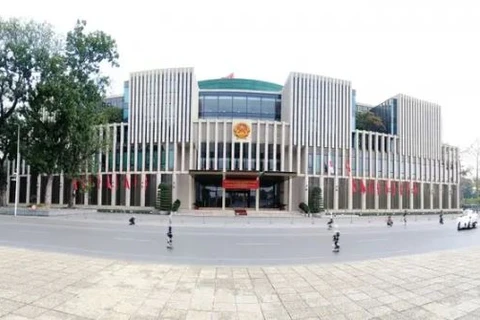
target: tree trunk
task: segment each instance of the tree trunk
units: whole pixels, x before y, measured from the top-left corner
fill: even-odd
[[[54,175],[50,174],[47,176],[47,180],[45,192],[45,205],[46,207],[50,207],[52,202],[52,192],[53,176]]]
[[[68,208],[73,208],[74,204],[75,196],[75,190],[73,188],[72,184],[70,183],[68,187],[69,192],[68,193]]]
[[[5,171],[4,161],[0,159],[0,207],[6,206],[7,204],[7,178],[7,174]]]

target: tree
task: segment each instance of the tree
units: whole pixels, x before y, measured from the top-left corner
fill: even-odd
[[[382,133],[386,133],[387,131],[382,119],[370,111],[365,111],[367,112],[357,112],[356,115],[356,129],[361,130],[378,132]]]
[[[47,184],[45,192],[45,201],[47,205],[51,204],[51,192],[54,172],[63,172],[66,177],[72,179],[79,177],[87,167],[87,162],[104,145],[99,138],[97,126],[105,120],[102,113],[103,98],[109,79],[101,74],[100,67],[103,63],[108,63],[113,66],[117,66],[118,55],[115,42],[111,37],[100,31],[89,33],[85,32],[86,21],[77,21],[75,28],[68,33],[62,52],[50,56],[46,67],[42,70],[40,79],[24,113],[27,127],[31,128],[29,133],[26,153],[27,161],[35,171],[47,174]],[[73,206],[72,186],[70,186],[68,201],[69,207]]]
[[[12,150],[16,149],[16,121],[11,121],[17,110],[25,106],[31,93],[35,87],[39,72],[42,68],[48,54],[58,48],[58,43],[50,25],[36,22],[13,19],[5,20],[0,17],[0,206],[6,205],[6,184],[7,186],[5,167],[6,160],[12,156]],[[12,132],[12,124],[15,128]]]
[[[480,140],[477,139],[465,152],[472,157],[474,162],[475,168],[474,185],[475,183],[475,197],[479,198],[480,192],[480,183],[479,179],[480,167]]]
[[[101,107],[101,112],[103,120],[107,123],[121,123],[123,120],[123,110],[117,107],[111,105],[105,104]]]
[[[163,211],[170,211],[172,208],[172,185],[170,184],[162,183],[158,185],[157,191],[156,206],[155,204],[156,209]]]
[[[316,186],[312,188],[311,189],[309,197],[309,201],[308,208],[309,206],[311,212],[314,213],[319,213],[324,210],[323,209],[323,203],[322,190],[320,187]]]

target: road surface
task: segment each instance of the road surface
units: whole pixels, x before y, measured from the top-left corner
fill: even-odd
[[[480,241],[480,230],[456,231],[455,220],[446,219],[444,226],[438,223],[438,219],[411,221],[405,226],[397,220],[392,228],[388,228],[380,219],[370,223],[366,220],[351,225],[347,218],[339,223],[341,252],[336,254],[332,252],[332,231],[327,230],[324,220],[297,220],[295,224],[287,219],[282,223],[273,223],[267,219],[261,223],[248,223],[244,220],[230,219],[228,223],[217,223],[209,218],[192,220],[187,223],[174,216],[173,221],[174,247],[172,251],[166,248],[166,217],[158,218],[158,223],[153,222],[155,217],[148,219],[143,224],[141,216],[136,226],[128,226],[126,215],[119,219],[96,219],[92,217],[76,218],[48,218],[0,216],[0,245],[35,249],[135,261],[175,264],[204,265],[266,265],[344,262],[429,252],[477,245]]]

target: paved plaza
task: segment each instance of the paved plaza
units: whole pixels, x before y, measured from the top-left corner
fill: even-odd
[[[5,247],[0,247],[0,319],[73,319],[239,319],[476,319],[480,319],[480,247],[450,251],[338,264],[321,264],[269,267],[244,267],[178,266],[129,262]]]

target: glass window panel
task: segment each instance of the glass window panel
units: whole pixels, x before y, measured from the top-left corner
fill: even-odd
[[[204,103],[204,112],[206,113],[210,113],[214,112],[214,113],[218,112],[218,100],[216,96],[205,96]]]
[[[233,97],[233,113],[239,115],[237,114],[242,114],[242,115],[246,114],[247,110],[247,104],[246,97],[244,96],[241,96],[237,97]]]
[[[229,114],[232,112],[232,97],[228,96],[219,96],[219,103],[218,112],[220,115],[224,115]]]
[[[275,99],[271,98],[262,98],[261,108],[262,112],[262,114],[266,114],[273,115],[275,114]]]
[[[261,112],[261,99],[258,97],[248,97],[248,113],[251,114],[260,114]]]

